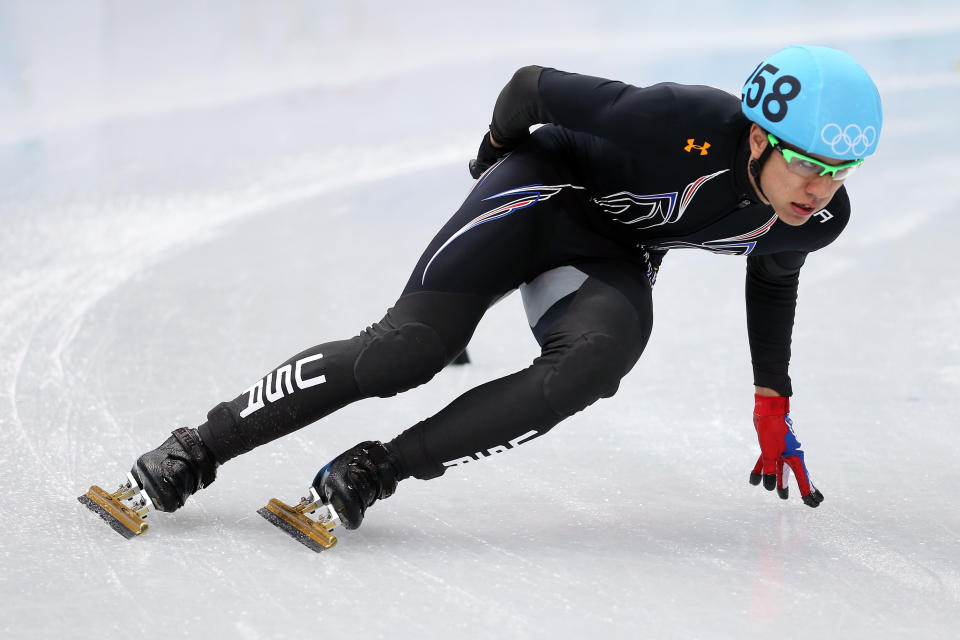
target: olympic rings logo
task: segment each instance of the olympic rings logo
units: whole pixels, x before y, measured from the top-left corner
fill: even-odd
[[[863,128],[856,124],[850,124],[843,128],[834,122],[824,126],[821,132],[821,140],[829,146],[838,157],[850,152],[859,157],[864,156],[867,150],[875,144],[877,136],[877,132],[874,126],[867,126]]]

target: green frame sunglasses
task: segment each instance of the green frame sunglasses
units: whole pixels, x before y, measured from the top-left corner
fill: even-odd
[[[778,150],[784,158],[789,169],[795,174],[806,177],[830,175],[832,180],[841,181],[847,178],[852,172],[863,164],[864,160],[860,159],[837,165],[830,165],[788,147],[772,134],[768,133],[767,137],[771,147]]]

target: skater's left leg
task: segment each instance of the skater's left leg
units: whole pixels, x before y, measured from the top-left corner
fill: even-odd
[[[489,296],[448,292],[421,291],[403,294],[383,318],[352,338],[324,343],[299,353],[277,367],[232,401],[220,403],[208,413],[207,421],[198,427],[203,442],[209,445],[219,464],[300,429],[359,399],[392,396],[425,383],[462,352],[491,300]]]
[[[634,366],[645,346],[652,328],[652,301],[645,266],[625,261],[608,261],[563,268],[545,274],[530,284],[544,292],[548,307],[543,313],[535,311],[532,325],[543,352],[528,368],[470,390],[434,416],[406,430],[389,443],[365,442],[337,457],[319,473],[313,484],[318,493],[333,505],[348,528],[359,526],[367,506],[392,494],[398,481],[411,476],[423,479],[439,477],[450,467],[465,464],[508,450],[546,433],[555,425],[601,398],[614,395],[623,376]],[[550,290],[560,290],[552,298]]]
[[[130,470],[136,481],[146,491],[157,510],[171,512],[183,506],[189,496],[215,481],[217,466],[251,450],[304,427],[350,403],[365,398],[390,396],[425,383],[462,351],[491,300],[489,296],[447,292],[420,291],[403,294],[382,319],[350,339],[324,343],[297,354],[273,370],[232,401],[220,403],[208,413],[207,420],[195,429],[180,428],[161,446],[142,455]]]

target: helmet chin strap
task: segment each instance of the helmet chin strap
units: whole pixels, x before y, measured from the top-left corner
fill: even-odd
[[[768,143],[764,150],[761,154],[759,158],[751,158],[748,165],[749,171],[754,180],[755,185],[760,195],[769,203],[770,201],[764,192],[761,185],[760,175],[763,168],[773,150],[773,146]]]

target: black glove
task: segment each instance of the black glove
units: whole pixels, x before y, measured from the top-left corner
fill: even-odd
[[[475,159],[470,160],[469,165],[469,169],[471,176],[475,179],[479,179],[483,173],[500,159],[512,150],[512,147],[503,146],[499,147],[494,147],[490,140],[490,132],[484,134]]]

